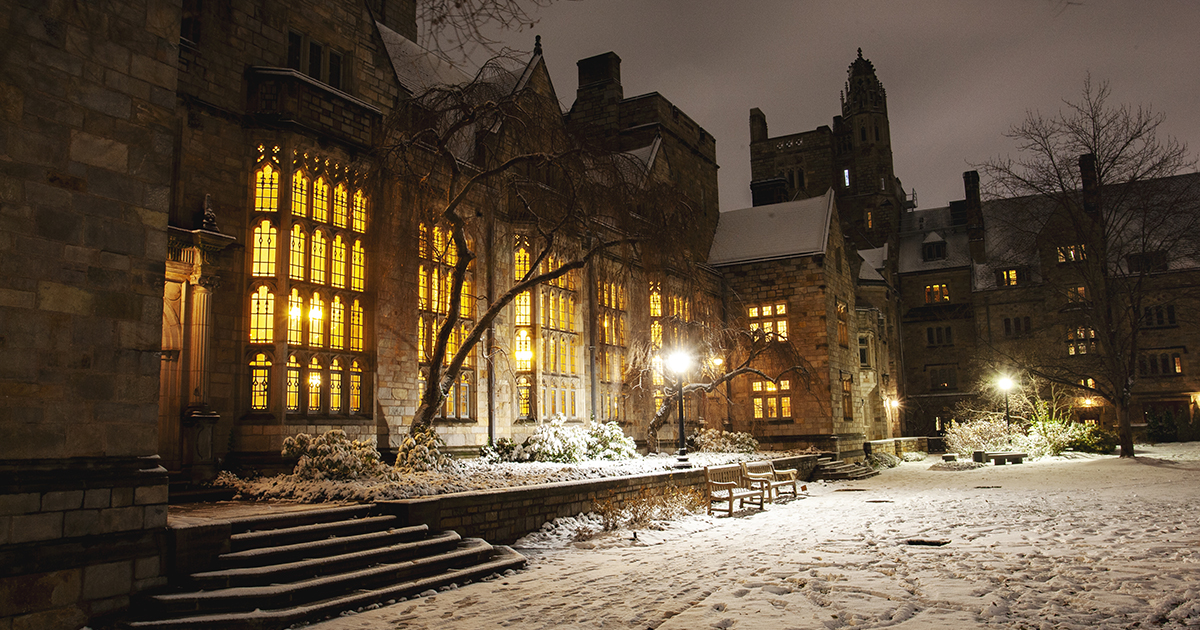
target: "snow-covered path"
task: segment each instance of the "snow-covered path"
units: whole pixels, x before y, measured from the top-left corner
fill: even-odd
[[[550,550],[523,550],[532,558],[528,569],[509,576],[315,624],[313,630],[380,628],[476,629],[481,628],[758,628],[1065,628],[1200,627],[1200,443],[1140,448],[1135,461],[1109,457],[1045,461],[957,472],[929,471],[932,461],[904,464],[866,481],[810,485],[810,496],[730,518],[689,518],[662,532],[639,532],[637,542],[626,532]],[[914,545],[907,541],[949,541],[944,546]]]

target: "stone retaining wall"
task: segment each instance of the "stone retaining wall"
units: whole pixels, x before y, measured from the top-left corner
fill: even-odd
[[[398,515],[409,525],[424,523],[433,531],[451,529],[466,537],[480,537],[497,544],[509,544],[555,519],[595,510],[598,501],[615,500],[621,503],[637,497],[644,492],[659,496],[669,489],[682,488],[702,489],[705,482],[703,467],[680,471],[669,471],[606,479],[594,479],[530,486],[485,490],[381,502],[377,504],[382,513]],[[775,467],[781,469],[796,468],[802,479],[809,479],[816,465],[818,454],[774,459]]]
[[[930,452],[928,437],[907,437],[865,442],[863,446],[866,455],[882,452],[889,453],[898,457],[907,452]]]

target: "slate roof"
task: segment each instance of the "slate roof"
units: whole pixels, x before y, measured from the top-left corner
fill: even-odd
[[[833,189],[821,196],[795,201],[747,208],[721,213],[708,263],[717,266],[825,253],[835,206]]]
[[[967,267],[971,264],[968,237],[964,227],[951,227],[950,218],[950,207],[943,207],[911,211],[904,218],[904,226],[912,231],[901,233],[898,244],[898,267],[900,273],[910,273]],[[923,244],[944,241],[946,245],[946,257],[942,259],[923,260]]]
[[[473,78],[455,66],[389,28],[381,23],[375,22],[399,83],[412,95],[421,94],[436,85],[459,85],[471,82]]]
[[[878,271],[884,268],[888,254],[888,245],[885,243],[882,247],[864,250],[860,250],[857,252],[864,262],[861,266],[858,277],[860,281],[883,282],[887,281]]]

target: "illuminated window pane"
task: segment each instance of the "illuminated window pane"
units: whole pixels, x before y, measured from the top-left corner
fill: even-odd
[[[317,221],[328,222],[329,204],[329,187],[324,178],[318,178],[313,184],[312,218]]]
[[[790,404],[790,397],[780,397],[780,417],[785,418],[790,418],[792,414]]]
[[[287,364],[286,379],[286,388],[285,395],[287,412],[298,412],[300,408],[300,366],[294,355],[289,357]]]
[[[338,227],[346,229],[348,222],[347,190],[344,184],[339,183],[334,189],[333,200],[333,224]]]
[[[531,325],[531,295],[529,290],[518,295],[515,300],[515,325],[520,326],[527,326]]]
[[[532,344],[532,339],[527,330],[520,330],[517,334],[516,339],[515,358],[518,371],[528,371],[532,369],[532,357],[533,353]]]
[[[429,230],[425,223],[420,223],[419,227],[418,256],[423,259],[430,259],[429,246]]]
[[[360,292],[365,290],[365,252],[360,241],[355,241],[352,249],[351,270],[351,289]]]
[[[471,382],[468,374],[461,374],[459,379],[458,390],[458,417],[462,418],[466,418],[470,417],[469,404],[471,400],[470,391]]]
[[[352,304],[350,310],[350,351],[359,352],[363,351],[364,317],[363,310],[358,300],[355,300]]]
[[[340,235],[334,238],[331,249],[331,284],[336,288],[346,288],[346,276],[347,248]]]
[[[276,262],[277,230],[269,221],[264,220],[253,230],[252,275],[262,277],[270,277],[276,274]]]
[[[301,344],[302,338],[303,302],[297,289],[293,289],[288,301],[288,343],[295,345]]]
[[[314,293],[310,301],[309,318],[309,345],[313,347],[320,347],[324,346],[324,303],[319,293]]]
[[[768,418],[774,418],[778,417],[777,403],[777,399],[773,397],[765,399],[766,405]]]
[[[761,398],[753,398],[753,417],[756,419],[762,419],[764,416],[764,400]]]
[[[308,217],[308,193],[309,181],[302,172],[296,171],[293,176],[292,194],[291,198],[292,204],[292,215],[300,217]]]
[[[270,164],[266,164],[256,173],[255,182],[255,212],[275,212],[278,208],[279,180],[279,172]]]
[[[251,297],[251,320],[250,343],[271,343],[273,338],[274,295],[269,292],[266,286],[260,286]]]
[[[752,382],[752,391],[758,392],[763,390],[763,382],[759,381]]]
[[[782,303],[775,306],[775,315],[780,316],[786,314],[786,304]]]
[[[362,382],[363,378],[362,371],[357,361],[353,361],[350,370],[350,406],[349,413],[354,414],[360,413],[362,408]]]
[[[419,309],[427,311],[433,311],[430,293],[429,278],[425,266],[421,265],[418,269],[418,303]]]
[[[759,311],[758,307],[749,307],[748,312],[748,316],[751,318],[755,318],[759,317]]]
[[[304,275],[306,264],[307,236],[299,224],[292,226],[290,245],[289,268],[289,278],[297,280],[304,280]]]
[[[570,351],[570,366],[571,374],[578,374],[578,357],[579,353],[577,340],[573,340]]]
[[[530,255],[528,249],[521,247],[516,250],[514,257],[514,279],[520,281],[528,273],[530,264]]]
[[[531,385],[529,379],[525,377],[522,377],[517,380],[516,388],[518,413],[520,417],[529,417],[531,414],[531,403],[530,399],[531,389]]]
[[[335,296],[330,308],[330,348],[336,350],[340,350],[344,348],[345,342],[345,306],[341,301],[340,296]]]
[[[651,342],[657,347],[661,347],[663,343],[663,331],[661,323],[655,320],[651,325]]]
[[[338,414],[342,412],[343,406],[343,394],[342,390],[343,382],[343,372],[339,359],[333,359],[330,366],[329,383],[329,412],[332,414]]]
[[[471,318],[471,313],[472,300],[471,297],[471,283],[469,278],[465,278],[462,288],[460,305],[459,309],[460,317],[465,318]]]
[[[362,191],[358,189],[353,196],[352,213],[352,229],[356,232],[361,233],[365,233],[366,229],[367,209],[367,199]]]
[[[326,262],[326,239],[322,231],[316,230],[313,235],[311,249],[310,281],[317,284],[325,284]]]
[[[428,337],[426,329],[427,327],[425,319],[423,316],[418,318],[418,347],[419,361],[423,362],[428,361],[429,354],[428,347]]]
[[[650,317],[662,317],[662,300],[660,287],[660,283],[651,283],[650,300]]]
[[[249,363],[251,382],[251,409],[258,411],[265,411],[268,407],[269,379],[271,364],[264,353],[260,353]]]
[[[780,339],[786,340],[788,336],[787,324],[787,320],[780,320],[775,322],[775,331]]]
[[[322,370],[318,361],[315,357],[310,360],[307,372],[306,384],[308,395],[308,402],[307,409],[309,413],[319,413],[321,409],[322,377]]]

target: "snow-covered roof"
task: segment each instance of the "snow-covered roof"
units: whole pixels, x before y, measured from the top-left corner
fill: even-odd
[[[863,250],[857,252],[864,262],[860,268],[859,279],[867,281],[885,281],[885,279],[879,272],[886,264],[888,249],[886,242],[882,247]]]
[[[904,224],[910,231],[901,234],[898,243],[898,268],[900,273],[908,273],[965,267],[970,264],[969,242],[965,227],[951,228],[950,215],[951,209],[949,206],[919,210],[909,213],[905,218]],[[946,245],[946,257],[926,260],[923,254],[924,245],[943,241]]]
[[[833,192],[831,188],[822,196],[795,201],[740,209],[721,213],[708,263],[715,266],[824,253],[827,247],[830,225],[835,207]]]
[[[472,77],[450,63],[380,23],[375,22],[399,83],[411,94],[420,94],[437,85],[459,85],[471,82]]]

